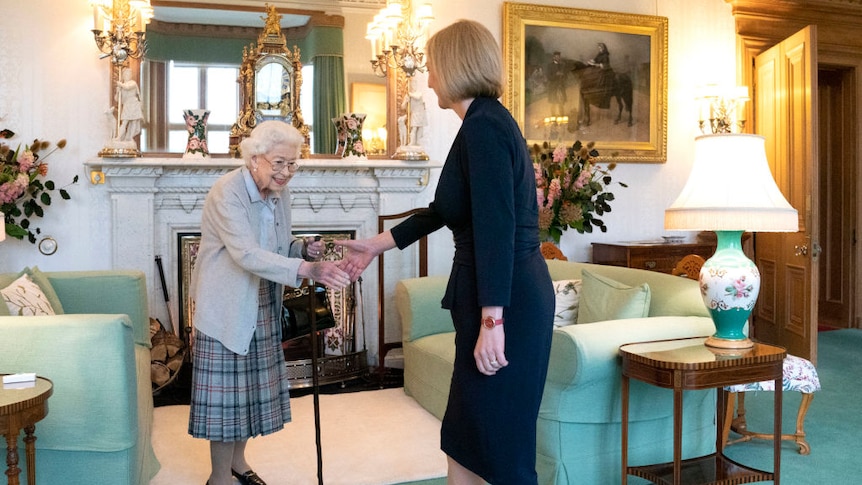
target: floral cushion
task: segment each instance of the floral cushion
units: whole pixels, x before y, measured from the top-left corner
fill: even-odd
[[[574,279],[572,280],[563,280],[553,281],[553,285],[555,294],[555,310],[553,322],[555,326],[565,326],[577,323],[578,310],[581,288],[581,279]]]
[[[11,316],[27,316],[54,315],[56,314],[46,295],[42,290],[31,278],[29,274],[25,273],[6,287],[1,290],[2,298]]]
[[[788,354],[783,362],[783,391],[796,391],[804,393],[812,393],[821,389],[819,379],[814,365],[808,360]],[[754,383],[743,384],[725,387],[725,390],[732,392],[741,392],[762,390],[765,391],[775,391],[774,380],[768,380]]]

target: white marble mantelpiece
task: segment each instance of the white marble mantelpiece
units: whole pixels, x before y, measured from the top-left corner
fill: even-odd
[[[179,326],[178,296],[179,292],[178,239],[181,234],[199,232],[202,206],[209,188],[219,177],[242,164],[241,160],[229,158],[213,158],[202,160],[188,160],[180,158],[146,158],[129,159],[94,158],[85,163],[92,182],[102,183],[110,198],[111,267],[118,269],[136,268],[147,274],[150,314],[164,323],[173,322]],[[377,159],[357,161],[313,158],[300,160],[300,169],[290,184],[294,230],[313,231],[353,230],[359,239],[377,234],[377,215],[399,213],[416,207],[419,194],[426,190],[432,170],[441,166],[438,162]],[[365,333],[370,359],[376,359],[377,325],[377,272],[370,269],[363,276],[362,316],[366,324]],[[172,316],[168,314],[155,261],[156,255],[161,257],[169,294]]]

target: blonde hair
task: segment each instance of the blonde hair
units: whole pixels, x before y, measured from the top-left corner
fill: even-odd
[[[250,164],[251,158],[257,155],[264,155],[269,153],[275,145],[285,143],[296,148],[296,157],[299,157],[299,153],[304,142],[304,138],[298,129],[287,123],[281,121],[269,120],[260,123],[253,129],[249,136],[243,139],[240,144],[240,152],[246,164]]]
[[[500,48],[490,31],[480,23],[469,20],[459,20],[434,34],[428,41],[426,48],[430,66],[436,76],[439,93],[442,97],[455,101],[482,96],[498,98],[503,94],[504,79],[502,69],[502,57]]]

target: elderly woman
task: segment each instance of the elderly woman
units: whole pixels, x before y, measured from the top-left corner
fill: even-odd
[[[432,205],[389,230],[370,239],[336,242],[348,249],[345,269],[355,278],[376,256],[393,247],[403,248],[446,224],[452,231],[455,245],[454,259],[442,306],[450,310],[456,332],[454,369],[441,432],[441,447],[448,457],[448,484],[536,485],[536,423],[549,361],[554,305],[554,295],[548,268],[540,252],[535,175],[522,133],[507,109],[496,99],[502,95],[503,79],[501,52],[492,34],[478,22],[461,20],[435,33],[427,43],[428,86],[435,91],[440,108],[453,110],[463,121],[442,169]]]
[[[258,125],[240,146],[245,165],[228,173],[216,181],[205,200],[201,225],[201,243],[196,261],[192,294],[194,301],[194,325],[192,389],[189,434],[210,441],[211,473],[207,483],[211,485],[231,485],[235,476],[243,485],[264,485],[264,481],[251,470],[244,454],[248,438],[279,432],[291,418],[285,363],[280,340],[281,303],[284,285],[298,286],[304,277],[333,288],[341,288],[349,284],[349,276],[333,262],[314,261],[322,254],[323,242],[298,239],[291,235],[290,195],[286,187],[298,169],[297,158],[304,140],[298,130],[281,121],[267,121]]]

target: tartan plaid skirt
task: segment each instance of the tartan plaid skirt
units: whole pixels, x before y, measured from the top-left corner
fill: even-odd
[[[216,441],[232,442],[273,433],[282,429],[291,419],[287,374],[280,338],[281,299],[275,297],[277,284],[261,279],[256,330],[247,355],[236,354],[226,348],[218,341],[198,331],[195,332],[192,358],[193,369],[189,426],[189,432],[193,437]]]

